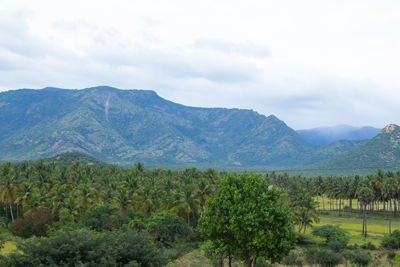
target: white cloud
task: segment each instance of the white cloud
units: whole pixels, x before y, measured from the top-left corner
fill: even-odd
[[[274,114],[296,128],[303,128],[344,123],[355,125],[369,125],[381,127],[391,122],[400,124],[398,117],[400,108],[397,103],[400,98],[398,72],[400,36],[396,32],[400,25],[400,1],[330,1],[326,0],[304,1],[156,1],[143,2],[135,1],[31,1],[20,1],[4,1],[0,9],[0,90],[28,87],[35,88],[50,86],[69,88],[81,88],[103,84],[126,88],[154,89],[167,99],[189,105],[236,107],[254,109],[267,115]]]

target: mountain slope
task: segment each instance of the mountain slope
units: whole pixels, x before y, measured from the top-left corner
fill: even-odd
[[[379,133],[380,129],[368,126],[364,127],[355,127],[347,125],[336,125],[338,126],[326,127],[322,127],[310,129],[302,130],[296,130],[304,139],[315,145],[323,145],[332,143],[341,140],[367,140],[372,138]]]
[[[335,169],[376,169],[380,168],[385,169],[398,169],[400,166],[400,127],[396,125],[392,124],[382,129],[378,135],[372,139],[349,151],[320,164],[317,165],[322,168]]]
[[[142,90],[120,90],[105,86],[79,90],[69,90],[50,88],[39,90],[19,90],[0,93],[0,161],[11,160],[36,159],[42,157],[49,157],[60,153],[75,151],[89,154],[106,162],[129,164],[139,161],[152,165],[188,165],[239,166],[296,166],[304,164],[308,157],[314,153],[315,147],[306,141],[284,123],[272,115],[267,117],[250,110],[215,108],[198,108],[184,106],[165,100],[152,91]]]
[[[64,165],[71,165],[78,160],[80,164],[89,165],[95,165],[102,166],[106,165],[104,162],[100,161],[92,156],[77,152],[69,152],[65,153],[59,154],[49,158],[44,158],[43,161],[46,162],[54,162],[55,164]]]

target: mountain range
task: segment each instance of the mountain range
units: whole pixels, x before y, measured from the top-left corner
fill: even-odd
[[[190,107],[171,102],[158,96],[153,90],[122,90],[105,86],[100,86],[79,90],[45,88],[40,90],[24,89],[0,93],[0,161],[33,160],[44,157],[49,157],[66,152],[81,152],[97,158],[104,162],[129,165],[139,161],[149,166],[168,167],[192,166],[223,167],[296,168],[330,162],[336,164],[338,158],[352,151],[366,146],[371,141],[353,140],[341,140],[322,145],[314,144],[273,115],[266,116],[251,110],[238,109]]]
[[[381,130],[378,135],[349,151],[339,156],[334,157],[317,165],[319,168],[334,169],[352,169],[357,171],[364,169],[370,169],[372,170],[377,169],[400,170],[400,127],[394,124],[390,124]]]
[[[368,126],[364,127],[355,127],[347,125],[339,125],[335,126],[325,127],[320,127],[311,129],[297,130],[298,133],[305,139],[311,143],[315,145],[322,145],[329,144],[336,141],[343,140],[366,140],[370,139],[374,137],[379,133],[380,129]]]

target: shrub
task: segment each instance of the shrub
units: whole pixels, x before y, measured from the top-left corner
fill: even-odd
[[[70,213],[70,211],[66,208],[61,208],[59,212],[59,221],[60,225],[66,225],[74,222],[74,215]]]
[[[282,263],[285,263],[283,264],[291,266],[295,266],[302,267],[304,263],[301,254],[297,253],[299,252],[291,251],[285,258],[284,256]]]
[[[162,242],[163,244],[168,246],[170,242],[175,242],[177,237],[187,236],[190,232],[190,229],[184,220],[180,217],[176,215],[167,213],[159,213],[154,215],[147,219],[146,227],[150,234],[154,236],[156,241]]]
[[[100,231],[117,229],[121,227],[124,222],[124,218],[117,207],[106,205],[94,205],[89,207],[85,213],[84,213],[82,218],[80,222],[85,226],[93,230]]]
[[[382,241],[381,246],[387,249],[399,249],[400,247],[400,231],[396,229],[390,234],[385,235]]]
[[[346,265],[347,267],[348,261],[351,261],[353,259],[354,255],[352,251],[348,250],[343,250],[341,254],[345,260]]]
[[[327,244],[333,241],[339,241],[343,243],[347,244],[350,239],[348,232],[342,229],[338,226],[330,225],[323,225],[325,226],[314,227],[312,231],[312,234],[318,236],[325,238],[326,238],[326,242]]]
[[[55,233],[46,239],[33,237],[18,244],[18,248],[20,252],[11,254],[7,257],[5,266],[111,266],[161,266],[166,263],[160,251],[156,248],[148,234],[144,233],[140,233],[130,230],[124,232],[120,231],[97,233],[87,229],[81,229],[72,231]]]
[[[312,239],[310,235],[303,234],[301,233],[297,233],[297,239],[296,244],[299,245],[312,245],[317,243]]]
[[[390,250],[390,251],[387,252],[387,258],[392,261],[395,259],[396,255],[395,251]]]
[[[167,263],[164,255],[161,251],[157,249],[149,234],[145,232],[139,232],[129,229],[125,231],[118,231],[110,232],[106,233],[107,239],[107,246],[112,246],[113,248],[116,260],[118,266],[122,266],[136,261],[141,266],[162,266]]]
[[[332,240],[334,241],[331,241],[327,244],[328,248],[335,252],[339,252],[346,248],[346,243],[342,241],[336,240]]]
[[[375,245],[369,241],[370,242],[361,245],[360,247],[363,249],[371,250],[375,250],[377,249]]]
[[[356,250],[354,254],[352,260],[351,258],[351,262],[359,266],[369,266],[367,265],[371,262],[372,258],[369,252],[368,252],[361,250]]]
[[[339,255],[328,250],[322,249],[320,249],[318,255],[318,263],[323,267],[329,267],[338,265],[342,263],[343,261],[342,257]]]
[[[343,260],[341,256],[329,250],[325,249],[317,249],[313,248],[306,251],[306,260],[310,265],[317,264],[318,264],[323,267],[330,267],[335,266],[340,264],[344,261]]]
[[[26,238],[33,236],[33,235],[38,236],[46,236],[50,226],[54,221],[54,215],[50,211],[45,208],[37,208],[37,209],[30,211],[25,214],[23,218],[19,217],[14,222],[10,224],[9,229],[14,235]]]

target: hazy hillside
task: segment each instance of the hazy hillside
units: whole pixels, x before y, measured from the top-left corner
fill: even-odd
[[[354,149],[320,164],[317,165],[322,168],[335,169],[364,169],[369,172],[375,169],[400,169],[400,127],[396,125],[392,124],[382,129],[378,135],[372,139],[367,141]]]
[[[322,127],[310,129],[296,131],[304,138],[311,143],[315,145],[323,145],[332,143],[341,140],[364,140],[371,139],[379,133],[380,129],[368,126],[364,127],[355,127],[347,125],[336,125],[338,126],[326,127]]]
[[[180,105],[159,97],[154,91],[140,90],[122,90],[104,86],[78,90],[69,90],[50,88],[39,90],[19,90],[0,93],[0,161],[10,160],[15,161],[48,157],[65,152],[83,152],[109,163],[131,164],[138,161],[155,166],[183,166],[187,165],[206,166],[260,166],[279,167],[298,166],[315,163],[351,149],[355,144],[345,144],[322,147],[317,147],[304,140],[299,134],[273,115],[267,117],[251,110],[216,108],[197,108]]]

